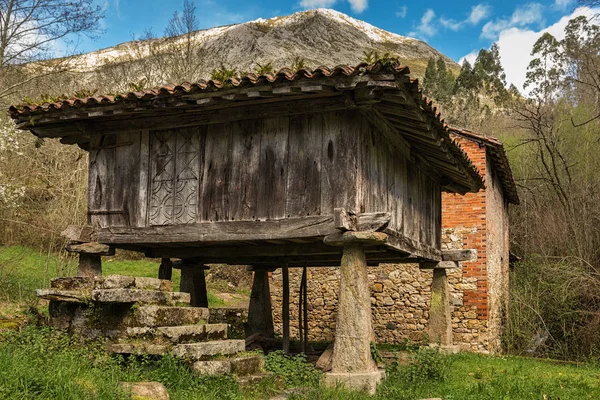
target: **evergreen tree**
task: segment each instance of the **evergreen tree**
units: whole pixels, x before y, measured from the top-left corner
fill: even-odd
[[[436,62],[434,58],[429,58],[427,66],[423,79],[422,88],[423,91],[426,96],[433,97],[437,90],[437,84],[438,78]]]

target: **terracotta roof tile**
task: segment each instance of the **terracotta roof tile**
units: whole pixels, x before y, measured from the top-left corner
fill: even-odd
[[[501,182],[505,194],[509,202],[515,204],[520,204],[518,193],[508,158],[503,144],[499,139],[469,130],[456,127],[450,127],[450,133],[483,143],[490,151],[490,156]]]

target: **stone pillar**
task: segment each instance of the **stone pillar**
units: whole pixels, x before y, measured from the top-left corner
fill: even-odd
[[[80,253],[78,267],[77,276],[84,277],[93,277],[102,275],[102,264],[100,255],[92,254],[88,254]]]
[[[453,345],[449,289],[446,268],[434,268],[431,289],[431,302],[429,316],[429,336],[431,344],[438,344],[445,347]]]
[[[372,394],[376,392],[376,387],[383,377],[383,372],[378,370],[371,352],[371,343],[376,342],[372,323],[370,293],[368,279],[366,258],[363,246],[369,244],[380,244],[385,242],[387,235],[375,232],[347,232],[343,234],[326,237],[324,242],[331,245],[344,246],[340,272],[340,282],[334,347],[333,352],[332,369],[330,373],[325,374],[325,384],[332,387],[342,383],[348,389],[365,391]]]
[[[190,305],[193,307],[208,307],[208,300],[205,275],[205,270],[209,268],[200,263],[190,260],[182,260],[180,265],[181,271],[180,290],[181,292],[190,293],[191,297]]]
[[[254,269],[254,274],[253,283],[249,305],[248,316],[248,324],[251,334],[260,333],[266,338],[274,338],[274,332],[271,301],[269,283],[269,271],[262,269]]]

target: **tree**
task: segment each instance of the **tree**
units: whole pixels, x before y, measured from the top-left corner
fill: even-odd
[[[437,90],[437,81],[438,81],[436,60],[433,57],[428,60],[428,63],[423,78],[422,89],[425,95],[433,97]]]
[[[182,13],[176,11],[167,26],[164,33],[167,38],[165,44],[166,54],[169,60],[167,68],[171,79],[176,82],[189,81],[195,81],[203,77],[199,75],[200,69],[200,48],[195,38],[197,29],[199,31],[199,23],[196,17],[196,7],[192,1],[188,0],[184,0]]]
[[[2,88],[0,92],[0,98],[5,97],[13,93],[23,85],[42,76],[66,69],[67,60],[54,61],[41,64],[40,62],[52,56],[52,46],[59,40],[67,41],[74,35],[84,34],[90,36],[99,33],[98,22],[103,16],[102,8],[94,4],[94,0],[0,0],[0,78],[2,82]],[[29,68],[24,72],[15,70],[18,66],[36,61],[38,64]]]

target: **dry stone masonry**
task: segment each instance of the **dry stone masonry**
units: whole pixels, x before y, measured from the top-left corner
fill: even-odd
[[[189,307],[190,297],[188,293],[172,292],[172,281],[150,278],[111,275],[104,277],[74,277],[52,279],[50,288],[36,291],[39,298],[49,300],[50,325],[87,338],[106,338],[111,340],[106,349],[117,354],[151,355],[158,356],[170,353],[187,361],[195,372],[202,375],[209,375],[231,373],[241,376],[259,374],[264,364],[262,355],[245,353],[245,339],[228,339],[228,323],[211,323],[209,308]]]

